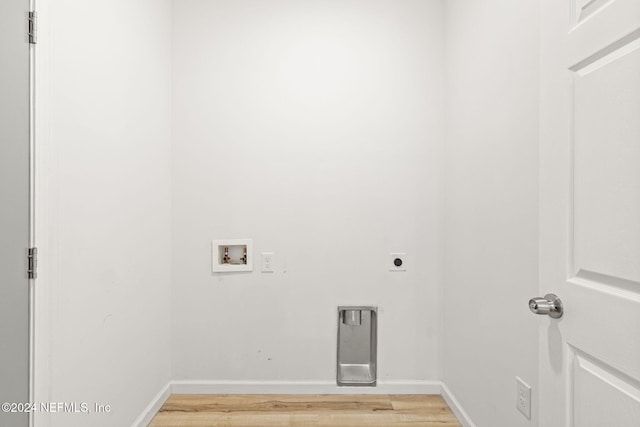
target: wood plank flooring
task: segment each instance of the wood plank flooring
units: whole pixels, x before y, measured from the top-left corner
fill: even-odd
[[[208,427],[229,426],[240,427],[305,426],[355,427],[360,426],[381,426],[460,427],[460,424],[441,396],[435,395],[171,395],[149,425],[149,427]]]

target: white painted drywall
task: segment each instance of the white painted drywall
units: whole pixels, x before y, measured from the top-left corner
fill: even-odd
[[[335,378],[337,305],[379,305],[379,380],[439,379],[439,336],[440,326],[438,224],[442,164],[444,81],[443,21],[444,1],[258,1],[220,1],[188,0],[174,2],[173,120],[173,285],[172,308],[173,378],[177,380],[331,380]],[[256,260],[252,273],[212,274],[211,269],[211,239],[252,238]],[[407,273],[388,272],[388,253],[407,252],[410,256]],[[275,252],[275,273],[260,273],[260,252]]]
[[[49,394],[50,402],[87,403],[92,410],[94,403],[112,405],[109,414],[55,413],[38,415],[39,426],[129,426],[170,379],[170,186],[170,138],[171,2],[163,0],[114,0],[104,1],[56,0],[47,5],[40,48],[50,53],[49,76],[39,76],[43,98],[49,104],[39,122],[39,129],[50,131],[39,135],[38,139],[47,167],[40,171],[40,182],[47,186],[40,212],[41,229],[46,231],[40,252],[45,260],[37,286],[49,287],[49,300],[37,300],[49,306],[37,313],[48,313],[49,319],[39,319],[39,325],[50,329],[39,331],[38,353],[51,355],[49,361],[37,361],[49,372],[35,371],[39,396]]]
[[[537,214],[538,70],[538,5],[536,1],[482,0],[448,0],[446,4],[447,104],[447,133],[445,175],[445,266],[443,350],[444,381],[476,424],[480,426],[535,426],[537,378],[537,321],[528,310],[527,301],[537,293]],[[516,410],[515,376],[520,377],[533,387],[533,420],[529,421]]]
[[[449,0],[443,1],[175,1],[172,24],[170,1],[96,2],[57,0],[50,5],[51,50],[50,91],[45,97],[51,104],[48,135],[41,135],[47,157],[46,231],[42,283],[51,284],[45,320],[48,358],[40,363],[51,375],[42,394],[54,401],[112,404],[110,415],[47,414],[39,426],[128,425],[169,380],[317,381],[334,379],[336,305],[373,304],[380,306],[379,371],[380,380],[443,379],[477,425],[533,426],[515,410],[515,375],[534,386],[534,415],[536,382],[535,322],[527,311],[526,300],[536,293],[537,49],[537,12],[535,2]],[[209,241],[221,238],[253,238],[256,261],[253,273],[212,274]],[[388,272],[388,252],[409,252],[408,272]],[[259,273],[259,253],[275,252],[275,273]],[[444,22],[447,36],[448,105],[444,106]],[[444,154],[445,110],[448,148]],[[168,142],[173,119],[173,152]]]

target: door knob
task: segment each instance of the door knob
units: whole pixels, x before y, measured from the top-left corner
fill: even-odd
[[[562,317],[563,313],[563,306],[560,298],[553,294],[548,294],[543,298],[537,297],[529,300],[529,307],[532,312],[536,314],[543,315],[548,315],[553,318],[558,318]]]

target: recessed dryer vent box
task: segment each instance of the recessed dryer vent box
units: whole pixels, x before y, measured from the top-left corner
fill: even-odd
[[[227,239],[223,240],[212,240],[212,272],[229,272],[252,271],[253,267],[252,239]]]
[[[338,308],[338,333],[337,356],[337,386],[376,386],[377,376],[377,308],[373,306],[343,306]]]

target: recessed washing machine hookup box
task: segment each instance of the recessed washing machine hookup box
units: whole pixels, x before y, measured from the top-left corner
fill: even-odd
[[[223,272],[230,272],[253,271],[252,239],[225,239],[221,240],[212,240],[212,270],[214,273]]]

